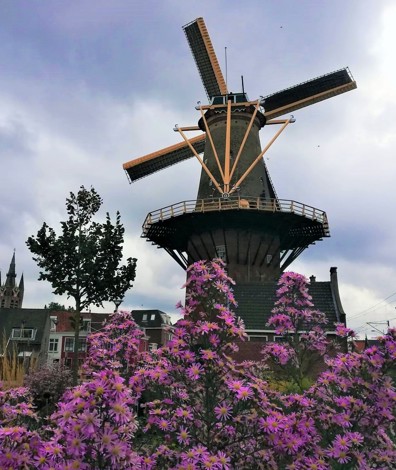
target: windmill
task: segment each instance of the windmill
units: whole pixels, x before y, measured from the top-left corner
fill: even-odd
[[[180,134],[182,142],[125,163],[123,167],[131,183],[190,158],[196,158],[201,166],[201,176],[196,200],[184,201],[150,212],[144,221],[142,237],[168,252],[181,267],[185,268],[194,261],[221,257],[227,264],[228,272],[240,286],[275,280],[309,245],[329,236],[329,228],[325,212],[302,203],[278,198],[263,157],[270,147],[289,124],[294,122],[293,116],[282,117],[294,111],[356,88],[356,84],[347,68],[335,71],[257,100],[250,101],[244,90],[234,94],[228,90],[203,19],[198,18],[183,28],[209,100],[208,104],[200,104],[195,108],[200,114],[198,124],[194,126],[177,126],[173,129]],[[265,126],[274,126],[275,132],[271,140],[261,149],[259,131]],[[189,131],[200,131],[199,135],[192,138],[186,137]]]

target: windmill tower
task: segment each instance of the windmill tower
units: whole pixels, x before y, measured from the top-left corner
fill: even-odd
[[[154,244],[165,249],[183,269],[196,260],[220,257],[226,262],[229,275],[235,279],[241,288],[277,280],[282,272],[311,244],[330,235],[326,212],[302,203],[278,198],[263,157],[270,147],[289,124],[294,122],[293,116],[282,117],[294,111],[356,88],[356,84],[347,68],[339,70],[254,101],[249,100],[245,91],[229,93],[203,19],[199,18],[183,27],[209,100],[208,104],[195,107],[199,114],[198,124],[193,126],[175,127],[182,139],[180,143],[123,164],[131,183],[186,159],[195,157],[201,166],[201,176],[196,200],[184,201],[150,212],[144,222],[142,236]],[[274,129],[273,137],[262,149],[258,133],[265,125]],[[189,139],[186,134],[191,131],[200,132],[198,136]]]

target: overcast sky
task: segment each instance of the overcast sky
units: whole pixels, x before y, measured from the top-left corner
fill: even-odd
[[[67,1],[1,0],[0,7],[0,267],[4,280],[14,248],[16,252],[18,281],[23,271],[25,279],[25,307],[39,308],[53,300],[72,305],[67,299],[53,296],[49,283],[37,281],[38,270],[24,241],[38,231],[44,221],[56,229],[66,217],[65,200],[70,191],[76,192],[81,185],[94,186],[104,200],[102,215],[120,210],[126,230],[125,255],[138,258],[137,278],[122,307],[127,308],[157,308],[173,314],[176,302],[183,297],[184,272],[170,256],[139,237],[146,213],[174,203],[195,198],[201,167],[192,159],[130,185],[122,168],[122,163],[180,141],[173,129],[175,124],[194,125],[199,117],[193,106],[207,99],[181,26],[203,15],[224,72],[224,47],[228,55],[228,89],[239,92],[241,74],[251,100],[349,65],[358,89],[293,113],[297,121],[290,125],[269,151],[266,161],[279,197],[299,201],[326,211],[329,219],[331,236],[306,250],[290,269],[327,282],[330,266],[337,266],[341,297],[349,325],[373,336],[368,322],[396,321],[396,219],[395,215],[396,141],[396,90],[395,81],[396,5],[395,1],[343,0],[321,1],[297,0],[212,0],[193,2],[143,0],[81,0]],[[269,134],[265,128],[260,135],[265,143]]]

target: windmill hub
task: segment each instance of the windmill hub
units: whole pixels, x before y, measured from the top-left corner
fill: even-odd
[[[255,114],[255,124],[260,130],[266,123],[266,119],[263,113],[259,111],[255,112],[255,106],[246,104],[250,102],[244,102],[239,106],[232,106],[231,111],[232,119],[240,117],[241,119],[245,119],[245,121],[249,122],[253,114]],[[205,113],[205,118],[208,123],[213,124],[217,117],[217,121],[224,121],[227,113],[227,101],[223,107],[218,106],[211,108],[207,109]],[[204,119],[201,117],[198,122],[198,126],[201,131],[206,132],[206,127]],[[197,107],[199,111],[202,107]],[[226,98],[227,96],[222,97],[217,98]]]

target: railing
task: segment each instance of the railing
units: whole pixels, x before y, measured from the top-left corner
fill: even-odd
[[[185,214],[192,213],[205,213],[217,211],[234,210],[241,210],[290,213],[305,217],[323,224],[327,228],[327,217],[325,212],[307,205],[294,201],[278,199],[272,199],[233,197],[228,198],[217,198],[193,200],[185,201],[174,204],[149,213],[146,218],[143,225],[143,234],[147,233],[148,229],[152,224]]]

